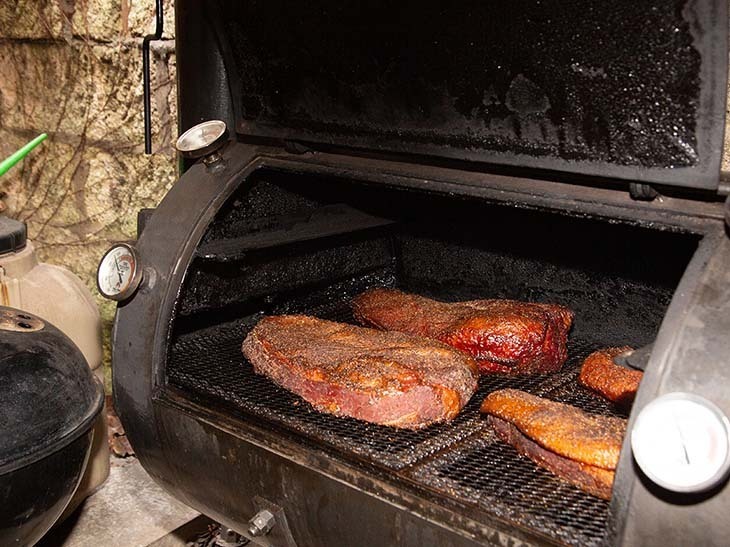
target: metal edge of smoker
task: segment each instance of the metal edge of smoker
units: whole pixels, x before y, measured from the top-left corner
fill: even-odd
[[[230,195],[256,169],[267,167],[293,172],[307,172],[377,179],[390,184],[410,185],[431,191],[468,193],[475,188],[449,179],[458,173],[431,171],[428,178],[406,175],[409,166],[379,162],[383,175],[374,175],[356,161],[340,158],[339,167],[327,166],[326,157],[308,161],[276,151],[233,144],[224,151],[227,169],[210,174],[201,163],[193,166],[174,186],[149,221],[137,245],[147,276],[137,294],[118,308],[113,334],[114,392],[118,410],[142,463],[149,473],[175,495],[204,512],[216,516],[220,512],[200,498],[215,500],[239,515],[255,492],[234,491],[227,473],[221,487],[211,491],[205,489],[206,480],[216,472],[212,467],[200,467],[196,458],[179,458],[175,452],[183,449],[199,456],[211,451],[211,447],[229,446],[231,458],[247,457],[265,470],[271,467],[264,454],[280,454],[291,463],[278,467],[290,480],[294,469],[316,469],[317,476],[326,477],[354,496],[360,492],[376,504],[386,523],[395,523],[395,532],[410,540],[422,540],[417,531],[424,522],[437,523],[434,537],[447,538],[454,545],[470,545],[474,540],[494,542],[543,542],[544,538],[530,537],[497,521],[492,528],[475,522],[458,511],[435,505],[422,497],[389,487],[387,478],[364,473],[317,452],[305,453],[293,442],[280,438],[275,441],[264,431],[241,431],[234,436],[217,423],[205,425],[204,409],[163,391],[165,357],[174,309],[188,265],[200,239],[211,221]],[[535,197],[534,187],[526,183],[523,192],[516,191],[508,200],[502,190],[481,186],[476,189],[478,197],[529,207],[544,206],[558,211],[572,203],[574,214],[608,216],[608,212],[595,209],[601,204],[580,201],[564,195]],[[702,231],[707,223],[715,225],[714,213],[706,217],[670,211],[653,217],[643,210],[624,210],[625,217],[663,224],[681,230]],[[346,511],[340,507],[336,523],[347,529]],[[220,519],[238,529],[244,522],[229,522],[222,513]],[[260,452],[254,449],[257,438],[262,439]],[[196,452],[194,443],[205,441]],[[357,509],[348,516],[360,517]],[[385,537],[386,528],[375,539]],[[364,543],[374,538],[362,537]]]
[[[730,367],[722,363],[730,353],[730,241],[719,224],[715,230],[705,236],[685,272],[663,321],[650,360],[635,401],[627,428],[630,432],[641,409],[658,396],[678,390],[703,396],[717,405],[726,415],[730,415]],[[642,474],[632,456],[630,437],[627,433],[624,441],[614,486],[611,510],[615,543],[628,546],[664,546],[670,537],[675,545],[724,545],[730,533],[730,522],[726,518],[730,495],[728,481],[707,492],[694,495],[671,493],[653,484]]]

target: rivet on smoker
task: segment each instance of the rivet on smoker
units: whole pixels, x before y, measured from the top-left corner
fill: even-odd
[[[202,158],[203,162],[209,170],[218,169],[225,166],[220,150],[228,140],[228,133],[226,123],[220,120],[210,120],[196,125],[184,132],[176,141],[176,148],[184,157],[196,160]]]

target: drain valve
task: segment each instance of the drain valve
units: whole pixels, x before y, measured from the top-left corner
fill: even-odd
[[[249,526],[248,531],[251,536],[256,537],[268,534],[275,524],[275,519],[274,514],[265,509],[258,512],[253,518],[249,520]]]

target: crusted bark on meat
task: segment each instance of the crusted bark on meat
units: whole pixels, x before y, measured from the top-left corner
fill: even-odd
[[[538,465],[546,469],[561,478],[573,484],[589,494],[605,499],[610,500],[615,471],[601,468],[572,460],[558,455],[544,448],[522,433],[515,425],[494,416],[488,416],[488,420],[501,440],[511,445],[521,454],[530,458]]]
[[[474,359],[442,343],[395,332],[385,332],[303,316],[291,315],[267,317],[261,320],[245,339],[242,350],[256,371],[302,397],[319,410],[341,416],[349,416],[380,424],[413,429],[454,418],[467,402],[476,388],[478,372]]]
[[[514,425],[524,434],[539,445],[556,454],[575,461],[606,469],[616,469],[627,420],[610,416],[594,415],[567,404],[552,401],[513,389],[504,389],[493,392],[486,397],[481,407],[481,411],[507,421]]]
[[[581,368],[579,379],[580,383],[596,392],[605,398],[621,406],[628,406],[633,402],[644,372],[625,368],[614,363],[612,358],[633,348],[628,347],[606,348],[595,352],[586,358]]]
[[[626,427],[626,420],[609,416],[593,415],[566,404],[552,401],[517,390],[506,389],[493,392],[486,397],[481,407],[482,412],[489,414],[488,419],[500,439],[510,444],[520,453],[530,458],[537,464],[591,494],[606,499],[610,499],[613,480]]]
[[[468,353],[476,358],[481,372],[486,373],[526,374],[554,372],[560,369],[567,356],[566,341],[573,317],[572,311],[561,305],[519,302],[511,300],[477,300],[453,303],[446,303],[392,289],[378,288],[364,292],[353,300],[353,311],[356,318],[363,324],[386,330],[403,332],[435,339]]]

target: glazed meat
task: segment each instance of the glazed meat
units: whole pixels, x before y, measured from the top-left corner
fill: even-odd
[[[474,359],[442,343],[397,332],[385,332],[298,315],[267,317],[261,320],[244,340],[242,350],[256,371],[267,376],[283,387],[299,395],[320,411],[340,416],[348,416],[375,423],[403,428],[415,429],[454,418],[471,397],[477,385],[478,372]]]
[[[619,347],[617,348],[610,348],[594,352],[586,358],[581,368],[579,379],[580,383],[598,393],[607,399],[619,405],[625,406],[630,405],[633,401],[643,375],[641,371],[628,369],[614,363],[612,358],[633,348],[627,347]]]
[[[540,398],[518,390],[505,389],[492,392],[482,404],[481,411],[489,415],[489,420],[500,439],[512,445],[520,453],[530,458],[537,464],[591,494],[606,499],[610,499],[613,479],[626,426],[626,421],[615,417],[592,415],[569,405]]]
[[[572,312],[562,305],[529,303],[508,300],[479,300],[451,303],[446,303],[392,289],[376,288],[365,292],[353,300],[353,311],[357,320],[363,324],[386,330],[403,332],[435,339],[475,356],[481,373],[531,374],[553,372],[560,369],[567,356],[566,343],[573,316]]]

